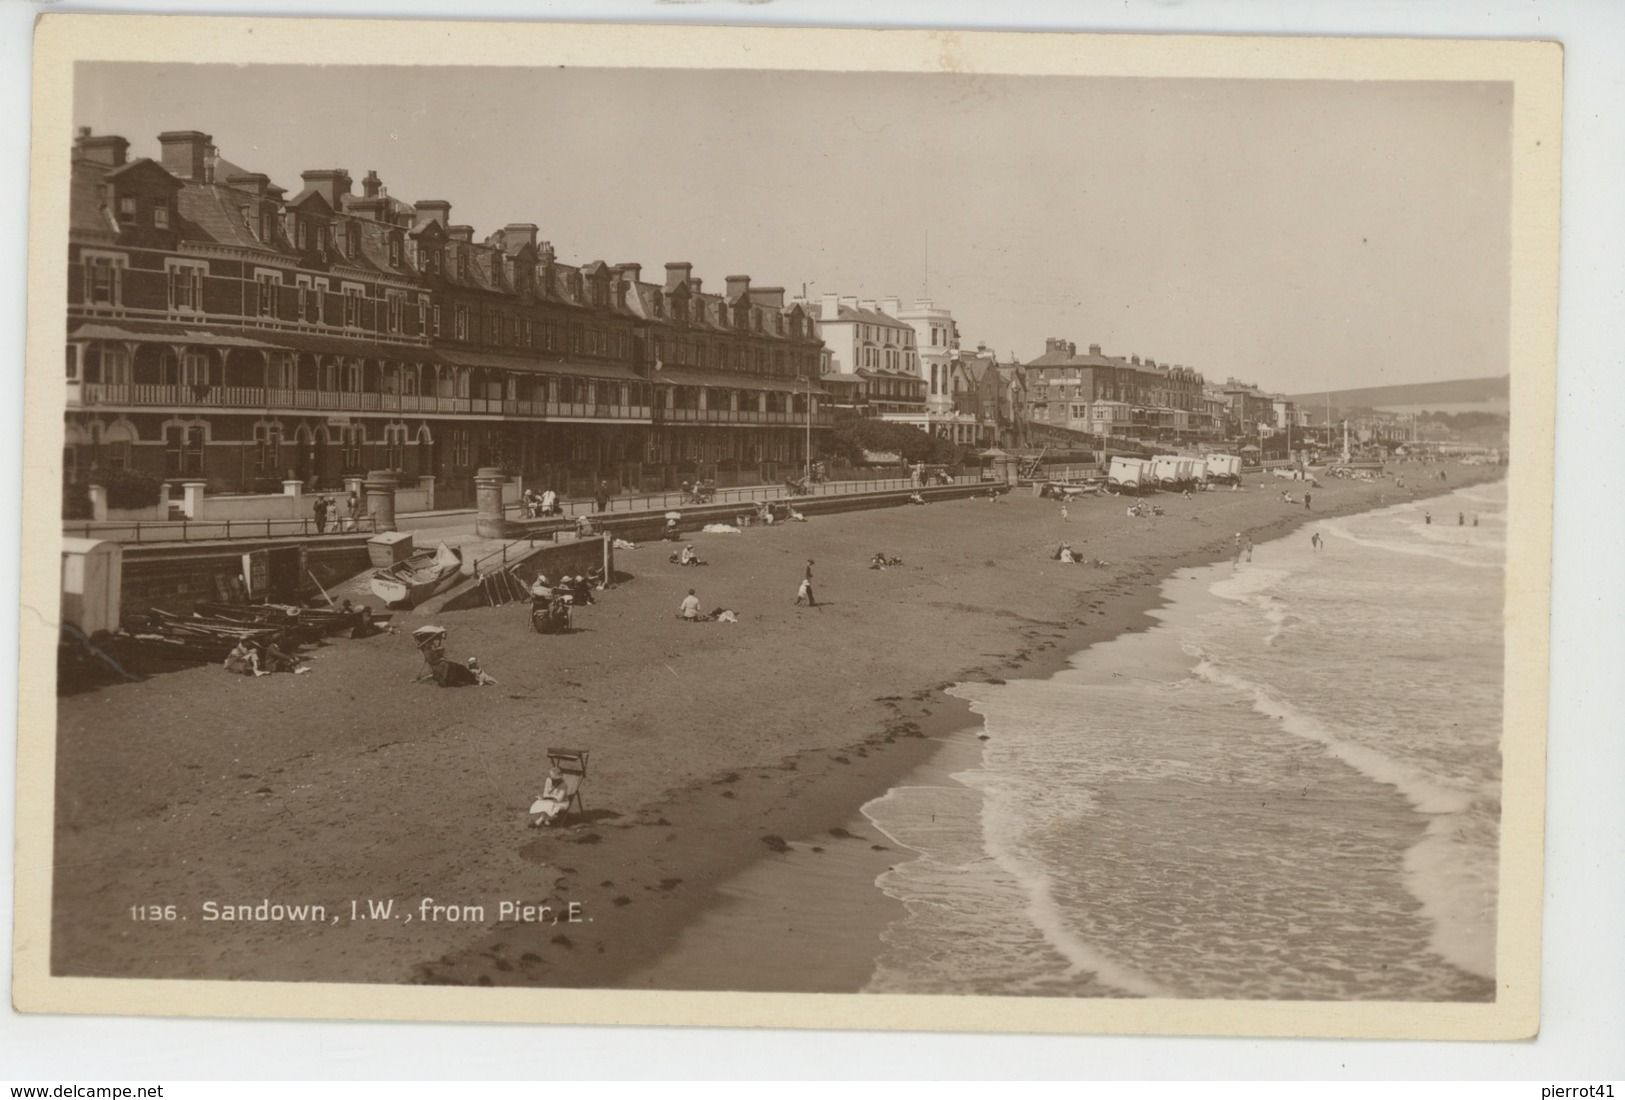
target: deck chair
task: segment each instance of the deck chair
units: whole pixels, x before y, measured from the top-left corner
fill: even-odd
[[[585,812],[580,792],[580,788],[586,775],[589,750],[583,750],[556,748],[547,748],[546,754],[552,767],[558,767],[564,774],[564,781],[567,798],[565,813],[569,813],[572,803],[579,814]]]

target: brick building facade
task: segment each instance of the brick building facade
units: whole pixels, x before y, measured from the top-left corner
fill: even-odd
[[[668,264],[663,282],[643,282],[639,264],[562,264],[533,224],[513,223],[477,242],[470,226],[453,224],[445,200],[398,201],[371,172],[356,195],[344,169],[308,170],[296,195],[223,159],[206,133],[179,131],[160,134],[161,159],[130,159],[124,137],[81,133],[73,149],[70,204],[65,469],[68,480],[84,480],[94,467],[139,469],[164,479],[205,479],[213,492],[276,490],[287,477],[332,487],[345,475],[379,468],[437,478],[437,501],[450,507],[470,502],[474,469],[492,464],[571,493],[608,479],[618,487],[655,487],[702,475],[737,482],[768,480],[803,461],[809,425],[820,434],[831,422],[817,381],[822,346],[814,320],[776,288],[755,288],[741,275],[708,294],[686,264]]]

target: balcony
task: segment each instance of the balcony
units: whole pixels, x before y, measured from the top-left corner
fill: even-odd
[[[521,417],[533,419],[568,420],[574,419],[650,421],[653,411],[649,405],[592,404],[477,397],[468,397],[209,385],[106,383],[78,383],[69,384],[67,407],[74,408],[97,406],[125,406],[352,412],[372,412]],[[741,415],[717,411],[710,411],[707,419],[717,422]],[[766,414],[783,418],[789,414]],[[783,422],[801,422],[794,417]]]

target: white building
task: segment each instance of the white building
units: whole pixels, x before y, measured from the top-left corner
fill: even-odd
[[[960,344],[958,331],[950,310],[935,307],[932,299],[917,299],[911,308],[903,309],[899,297],[883,299],[882,309],[888,314],[910,325],[915,335],[920,375],[927,384],[927,408],[934,413],[948,413],[953,411],[953,395],[951,383],[953,364],[957,358]]]

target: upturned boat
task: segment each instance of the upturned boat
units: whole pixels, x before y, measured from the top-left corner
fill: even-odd
[[[371,574],[370,585],[374,594],[388,605],[410,608],[452,586],[458,579],[462,564],[462,553],[441,543],[434,552],[424,551],[392,566],[376,570]]]

